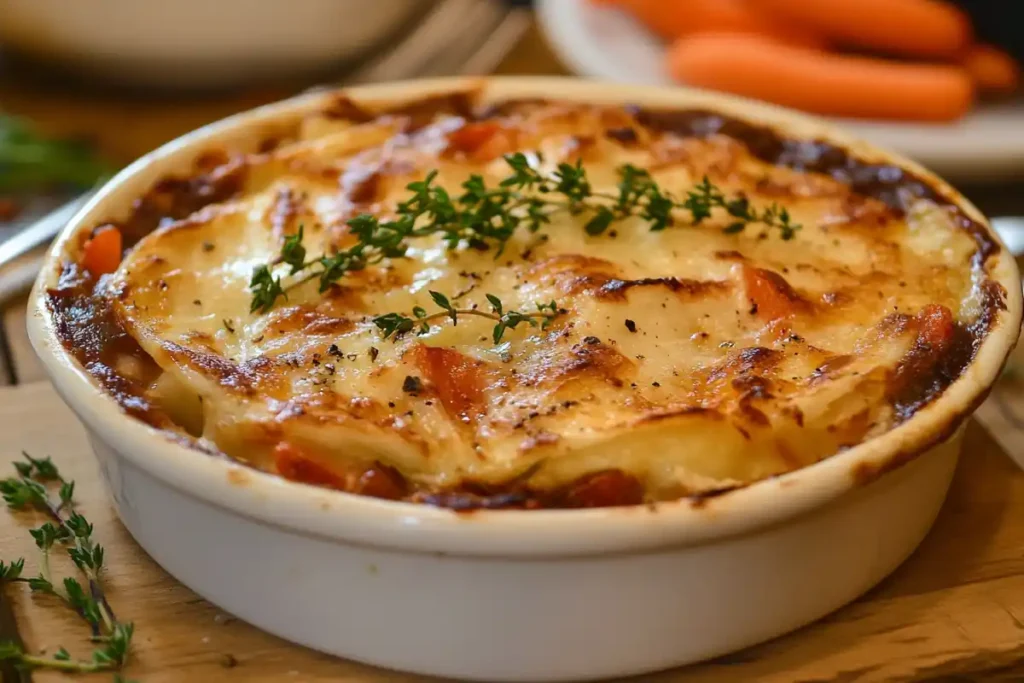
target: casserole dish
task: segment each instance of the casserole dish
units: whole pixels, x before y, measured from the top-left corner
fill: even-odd
[[[1020,330],[1021,294],[1016,266],[974,208],[929,172],[805,117],[758,104],[701,92],[604,85],[563,79],[510,78],[406,83],[307,96],[233,117],[169,144],[127,168],[78,214],[55,243],[31,298],[30,336],[58,391],[86,426],[119,515],[138,542],[170,573],[211,602],[270,632],[316,649],[380,666],[429,674],[481,680],[577,680],[636,674],[681,665],[757,643],[808,623],[860,595],[899,565],[924,537],[942,503],[957,460],[961,425],[993,384]],[[633,104],[644,110],[701,112],[696,138],[724,132],[727,142],[766,152],[742,130],[768,130],[780,162],[805,169],[794,188],[839,182],[892,203],[929,196],[971,241],[970,277],[969,325],[962,344],[917,338],[911,359],[928,358],[940,368],[901,416],[875,435],[865,426],[863,440],[784,472],[631,505],[583,509],[455,509],[359,496],[291,482],[217,455],[217,449],[124,415],[144,413],[134,401],[120,404],[97,384],[97,367],[85,354],[97,331],[54,309],[53,298],[93,229],[138,211],[151,187],[205,163],[214,149],[257,149],[266,138],[326,110],[384,107],[448,99],[465,92],[486,109],[547,98],[593,106]],[[113,277],[119,285],[158,286],[149,306],[174,306],[175,292],[155,278],[132,279],[132,260],[151,242],[146,236]],[[929,240],[946,227],[927,220],[917,227],[924,255],[958,253],[954,247],[935,249]],[[152,234],[164,237],[203,226],[203,221],[167,224]],[[898,314],[900,330],[939,319]],[[189,267],[169,250],[149,262],[170,261],[177,271]],[[224,235],[227,243],[246,250],[257,240]],[[138,311],[127,314],[133,325],[145,320]],[[255,406],[259,397],[250,393],[242,405]],[[754,236],[749,243],[784,245]]]

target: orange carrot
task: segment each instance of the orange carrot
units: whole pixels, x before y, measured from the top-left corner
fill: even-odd
[[[752,310],[761,318],[767,321],[773,321],[790,317],[810,309],[809,303],[797,293],[783,277],[773,271],[747,266],[743,267],[743,279],[747,295],[752,305]]]
[[[746,0],[619,0],[619,5],[631,13],[655,33],[668,40],[708,32],[724,32],[747,33],[767,36],[784,42],[811,47],[824,47],[823,38],[791,21],[780,21],[774,15],[749,4]]]
[[[953,5],[942,0],[748,0],[754,5],[766,11],[774,12],[780,19],[791,20],[821,33],[827,39],[852,46],[872,49],[895,54],[925,57],[953,57],[965,48],[971,41],[971,26],[968,17]]]
[[[510,132],[497,123],[493,122],[477,122],[468,124],[448,134],[449,148],[455,151],[464,153],[473,160],[483,162],[490,161],[513,151],[514,145]]]
[[[983,92],[998,95],[1012,94],[1018,87],[1020,80],[1020,67],[1011,55],[993,45],[976,44],[969,49],[964,60],[964,65],[970,73],[978,89]]]
[[[341,490],[347,490],[347,480],[344,474],[333,470],[313,459],[304,451],[288,442],[280,442],[276,447],[274,453],[274,461],[278,474],[287,479],[308,484]]]
[[[122,257],[122,236],[119,230],[113,225],[106,225],[98,228],[83,246],[82,263],[86,270],[95,276],[111,273],[117,270]]]
[[[669,72],[678,80],[695,86],[720,90],[820,114],[857,117],[909,120],[948,121],[960,118],[970,109],[973,99],[973,84],[965,68],[954,66],[897,63],[879,59],[840,55],[786,45],[754,36],[727,34],[710,34],[681,39],[672,46],[667,56]]]

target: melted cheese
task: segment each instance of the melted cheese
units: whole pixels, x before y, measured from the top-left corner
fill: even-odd
[[[109,286],[116,315],[166,373],[152,395],[172,401],[183,425],[232,457],[273,471],[273,447],[288,441],[341,471],[359,471],[381,462],[424,489],[455,488],[468,481],[497,484],[528,475],[531,487],[551,490],[598,471],[621,470],[641,480],[653,499],[747,482],[807,465],[890,428],[897,420],[891,401],[893,373],[932,322],[968,321],[978,313],[969,260],[977,246],[940,208],[922,202],[906,218],[830,179],[766,165],[731,138],[685,139],[638,128],[639,140],[625,143],[604,134],[610,120],[629,119],[623,111],[553,105],[504,114],[502,136],[466,151],[449,142],[466,123],[458,117],[442,117],[414,133],[403,133],[392,118],[360,125],[314,117],[303,125],[304,139],[246,159],[246,186],[240,196],[154,231],[130,251]],[[790,242],[755,224],[739,234],[723,234],[727,217],[653,233],[641,219],[627,219],[599,238],[586,235],[581,218],[560,214],[538,236],[520,228],[500,256],[467,248],[450,249],[434,238],[415,239],[408,254],[346,277],[322,295],[314,281],[298,285],[269,313],[250,313],[252,269],[277,257],[284,239],[302,226],[310,255],[351,244],[345,221],[361,211],[387,215],[407,194],[405,185],[438,168],[438,182],[453,192],[473,172],[495,184],[509,173],[499,154],[513,149],[543,154],[542,171],[581,157],[596,191],[615,192],[616,168],[625,162],[651,169],[661,186],[680,195],[706,174],[727,192],[744,192],[758,208],[780,201],[803,227]],[[553,299],[564,311],[547,330],[520,326],[495,346],[489,320],[464,315],[455,326],[440,320],[427,334],[384,341],[371,320],[377,314],[435,309],[429,291],[447,293],[461,308],[489,309],[484,294],[496,294],[507,307],[527,311]]]

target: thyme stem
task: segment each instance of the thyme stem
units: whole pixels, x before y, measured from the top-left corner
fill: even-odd
[[[799,228],[786,209],[775,204],[759,211],[744,194],[727,195],[706,177],[680,196],[661,189],[649,172],[628,164],[619,168],[618,193],[593,190],[582,163],[561,163],[551,175],[541,174],[523,152],[505,156],[511,174],[494,186],[488,186],[483,177],[475,174],[462,184],[463,194],[453,198],[446,189],[434,184],[438,171],[430,171],[423,180],[408,185],[411,196],[398,203],[394,220],[382,220],[368,213],[350,219],[347,224],[357,243],[336,253],[308,260],[301,226],[298,232],[285,238],[279,257],[254,269],[249,286],[252,295],[251,312],[267,312],[293,288],[319,277],[321,293],[347,274],[391,258],[405,257],[409,239],[438,235],[450,250],[464,245],[481,249],[496,248],[496,257],[501,255],[507,242],[521,226],[537,233],[558,211],[585,218],[584,231],[595,238],[605,233],[613,223],[632,217],[644,220],[652,232],[683,224],[697,227],[718,212],[729,220],[722,230],[726,234],[739,233],[753,222],[778,231],[782,240],[790,240]],[[274,274],[279,266],[288,266],[287,276],[304,275],[292,284],[282,285],[282,274]]]

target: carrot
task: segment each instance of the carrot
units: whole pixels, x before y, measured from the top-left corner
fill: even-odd
[[[742,273],[747,296],[751,303],[752,312],[768,322],[791,317],[810,309],[809,302],[802,298],[782,276],[770,270],[744,266]]]
[[[960,118],[970,109],[973,99],[973,84],[965,68],[956,66],[895,63],[880,59],[840,55],[786,45],[753,36],[725,34],[710,34],[681,39],[673,45],[667,55],[669,72],[678,80],[696,86],[725,91],[825,115],[908,120],[949,121]]]
[[[1020,80],[1020,67],[1011,55],[994,46],[985,44],[976,44],[969,49],[964,60],[964,65],[970,73],[976,85],[980,91],[997,95],[1011,94],[1018,88]]]
[[[659,36],[669,40],[700,33],[715,32],[748,33],[770,37],[784,42],[811,47],[824,47],[824,41],[821,36],[802,27],[794,22],[778,20],[773,13],[767,12],[749,4],[746,0],[619,0],[620,6],[628,11]]]
[[[279,442],[274,451],[274,461],[278,474],[287,479],[308,484],[341,490],[348,490],[348,485],[347,479],[344,473],[336,472],[310,457],[307,453],[298,447],[288,442]]]
[[[510,133],[499,124],[494,122],[477,122],[468,124],[448,134],[449,149],[466,154],[471,160],[484,162],[492,160],[513,151],[513,142],[510,137]]]
[[[88,272],[95,276],[98,276],[116,271],[122,258],[122,236],[119,230],[113,225],[104,225],[95,230],[91,237],[86,241],[83,247],[82,264]]]
[[[486,398],[484,391],[486,384],[486,365],[454,349],[434,347],[419,344],[412,348],[411,358],[436,393],[441,404],[451,417],[466,420],[474,419],[484,412]]]
[[[955,6],[942,0],[748,0],[763,10],[776,13],[779,18],[797,22],[839,43],[901,55],[925,57],[954,57],[971,42],[971,25],[967,16]]]
[[[633,505],[642,503],[644,494],[644,486],[635,476],[616,469],[586,475],[575,482],[565,494],[565,500],[568,506],[585,508]]]

